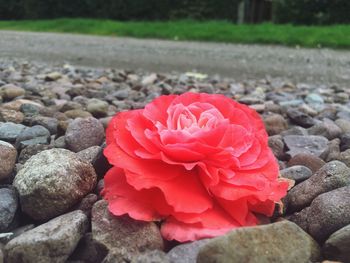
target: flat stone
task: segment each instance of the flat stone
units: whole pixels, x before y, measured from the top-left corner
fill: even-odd
[[[184,244],[180,244],[171,249],[167,254],[168,259],[173,263],[192,263],[196,262],[196,259],[200,249],[211,241],[211,239],[204,239],[200,240]]]
[[[15,142],[17,138],[22,132],[22,131],[27,127],[21,124],[18,124],[10,122],[1,123],[0,121],[0,140],[3,140],[7,142]]]
[[[110,213],[108,209],[108,203],[104,200],[96,202],[92,210],[92,231],[93,239],[107,247],[109,251],[113,251],[115,248],[122,249],[132,253],[136,253],[147,249],[152,250],[158,249],[163,251],[164,244],[158,227],[152,222],[146,222],[134,220],[127,216],[115,216]]]
[[[299,165],[295,165],[297,166],[292,166],[287,168],[280,171],[281,176],[284,178],[290,179],[295,181],[297,183],[304,181],[312,176],[312,174],[313,174],[311,170],[305,166]]]
[[[47,117],[43,116],[34,116],[31,121],[31,125],[36,126],[34,125],[39,125],[45,127],[48,131],[49,129],[50,134],[55,134],[57,133],[58,121],[56,118]]]
[[[332,234],[338,230],[350,224],[350,211],[349,207],[350,199],[350,186],[346,186],[320,195],[313,200],[310,206],[297,213],[291,215],[288,219],[296,223],[301,227],[319,242],[323,242]]]
[[[284,137],[284,141],[289,150],[287,153],[292,157],[293,157],[298,154],[302,153],[306,153],[315,155],[315,156],[319,157],[327,153],[328,149],[328,141],[325,137],[319,136],[314,136],[312,135],[308,136],[292,135],[288,135]]]
[[[18,189],[22,210],[24,212],[34,219],[39,220],[46,220],[65,212],[71,207],[77,203],[87,194],[93,190],[96,184],[97,176],[91,164],[83,161],[70,151],[63,149],[52,149],[43,151],[32,157],[24,164],[22,169],[16,175],[13,185]]]
[[[293,108],[289,108],[287,111],[287,114],[291,121],[298,125],[299,125],[305,128],[308,128],[314,125],[315,124],[315,120],[310,116],[298,110]]]
[[[44,144],[48,142],[50,138],[50,132],[44,127],[40,125],[36,125],[34,126],[25,128],[19,135],[16,140],[16,148],[18,148],[20,147],[20,143],[24,141],[28,141],[39,138],[41,138],[37,140],[38,143],[42,143]],[[24,143],[24,145],[36,144],[35,143],[36,141],[32,142],[34,143]]]
[[[0,141],[0,181],[8,178],[12,173],[15,167],[15,165],[17,157],[17,150],[10,144],[4,141]]]
[[[8,263],[17,263],[21,262],[25,263],[36,262],[44,262],[65,263],[69,256],[74,250],[79,241],[88,229],[88,218],[80,211],[74,211],[53,219],[46,223],[26,232],[10,241],[5,247],[7,258],[6,257]]]
[[[283,262],[287,263],[291,262],[317,262],[320,258],[320,252],[318,244],[306,233],[294,223],[287,221],[283,221],[277,223],[252,227],[239,228],[232,231],[225,235],[211,240],[210,242],[200,249],[196,263],[222,262],[239,263],[245,262],[258,263]]]
[[[350,262],[350,224],[340,229],[331,235],[327,240],[324,245],[322,250],[325,257],[325,258],[342,262]]]
[[[68,126],[65,136],[65,141],[68,148],[69,149],[75,152],[78,152],[93,146],[99,146],[102,144],[105,134],[103,125],[95,118],[90,117],[84,119],[78,118],[71,122]]]
[[[312,201],[319,195],[350,184],[350,169],[344,163],[337,161],[333,161],[326,164],[307,180],[297,185],[290,190],[287,195],[288,211],[297,211],[309,206]]]

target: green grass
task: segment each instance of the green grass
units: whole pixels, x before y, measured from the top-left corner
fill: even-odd
[[[270,23],[255,25],[236,25],[229,22],[221,21],[212,21],[202,22],[186,20],[163,22],[121,22],[109,20],[83,19],[56,19],[52,20],[22,21],[0,21],[0,29],[27,31],[54,32],[117,36],[124,36],[140,38],[151,38],[204,41],[234,43],[263,44],[277,44],[290,46],[317,47],[325,47],[350,49],[350,25],[320,26],[307,26],[275,25]]]

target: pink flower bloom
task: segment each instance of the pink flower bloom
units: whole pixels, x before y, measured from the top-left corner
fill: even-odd
[[[115,216],[127,214],[134,219],[148,221],[162,221],[161,230],[163,237],[169,240],[175,239],[182,242],[221,235],[237,227],[254,225],[258,223],[255,213],[271,216],[276,203],[285,196],[289,184],[278,180],[279,171],[277,162],[267,144],[267,134],[262,121],[255,111],[222,95],[186,93],[180,96],[172,95],[159,97],[142,109],[118,113],[111,121],[107,130],[107,148],[103,152],[113,166],[105,176],[104,198],[109,201],[109,209]]]

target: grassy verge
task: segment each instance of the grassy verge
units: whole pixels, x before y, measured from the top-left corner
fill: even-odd
[[[121,22],[109,20],[83,19],[55,19],[53,20],[23,21],[0,21],[0,29],[28,31],[54,32],[75,33],[114,36],[125,36],[141,38],[151,38],[183,40],[210,41],[215,42],[259,44],[277,44],[291,46],[315,47],[350,48],[350,25],[320,26],[303,26],[281,25],[268,24],[250,25],[236,25],[229,22],[221,21],[212,21],[202,22],[185,20],[165,22]]]

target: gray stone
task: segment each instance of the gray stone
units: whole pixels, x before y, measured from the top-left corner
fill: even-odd
[[[151,222],[146,222],[134,220],[127,216],[115,216],[110,213],[108,209],[108,204],[104,199],[94,204],[92,211],[92,234],[94,240],[106,246],[111,252],[116,248],[125,250],[130,253],[142,251],[147,249],[152,250],[158,249],[163,251],[163,241],[159,230],[155,223]]]
[[[150,250],[152,251],[147,251],[134,256],[131,260],[131,263],[171,263],[168,259],[166,255],[163,251],[157,250]]]
[[[75,152],[78,152],[93,146],[99,146],[102,144],[105,134],[103,125],[96,119],[91,117],[83,119],[78,118],[69,124],[65,136],[65,141],[67,145],[68,149],[69,149]]]
[[[319,170],[307,180],[297,185],[290,190],[287,195],[288,211],[297,211],[309,206],[312,201],[319,195],[350,184],[350,169],[344,163],[337,161],[333,161],[326,164]]]
[[[74,250],[79,241],[88,229],[88,218],[80,211],[74,211],[53,219],[46,223],[26,232],[10,241],[5,247],[8,263],[44,263],[48,262],[57,263],[64,263],[69,256]]]
[[[39,153],[28,160],[17,174],[13,184],[18,189],[19,193],[22,210],[36,220],[45,220],[61,214],[65,212],[71,207],[78,202],[87,194],[93,190],[96,184],[97,176],[91,164],[83,161],[70,151],[63,149],[51,149]]]
[[[289,118],[290,118],[292,122],[305,128],[308,128],[314,125],[315,124],[315,120],[310,116],[296,109],[290,108],[287,110],[287,114]]]
[[[307,129],[297,126],[295,126],[287,130],[281,132],[281,134],[283,137],[289,135],[296,135],[307,136],[308,134]]]
[[[14,187],[10,186],[5,186],[7,187],[0,187],[0,232],[3,232],[10,231],[15,228],[17,224],[16,215],[18,207],[18,198],[17,193]]]
[[[34,144],[38,143],[42,143],[44,144],[48,142],[50,138],[50,132],[44,127],[40,125],[36,125],[34,126],[25,128],[19,135],[16,140],[16,148],[20,147],[20,143],[26,141],[28,142],[22,143],[22,146],[25,146]]]
[[[17,138],[22,132],[22,131],[27,127],[21,124],[16,124],[11,122],[7,122],[5,123],[0,123],[0,140],[3,140],[9,142],[15,142]]]
[[[285,157],[286,156],[284,150],[284,143],[281,136],[279,135],[275,135],[273,136],[269,136],[268,141],[268,145],[271,149],[276,158],[280,160],[283,160]]]
[[[57,132],[58,124],[58,120],[55,118],[40,116],[35,116],[37,117],[33,117],[33,118],[31,121],[31,125],[35,126],[36,125],[40,125],[44,127],[48,130],[49,130],[50,134],[56,134]]]
[[[39,114],[41,107],[35,106],[37,105],[29,104],[22,104],[20,108],[20,110],[25,116],[29,117],[34,116]]]
[[[305,102],[313,108],[318,111],[320,111],[324,109],[324,100],[322,96],[318,94],[314,93],[310,93],[312,94],[308,94],[305,98]]]
[[[338,230],[350,224],[350,211],[349,207],[350,199],[350,186],[346,186],[320,195],[313,200],[310,206],[304,209],[300,212],[296,213],[289,217],[289,220],[295,222],[318,241],[323,242],[332,234]]]
[[[93,164],[95,163],[102,153],[102,147],[98,146],[93,146],[78,152],[77,155],[80,158]]]
[[[335,260],[343,262],[350,262],[350,224],[340,229],[331,235],[327,240],[324,245],[322,250],[325,258],[333,260]]]
[[[325,119],[324,121],[315,125],[308,129],[308,134],[313,135],[319,135],[325,137],[330,140],[339,137],[342,132],[342,130],[332,121],[328,119]]]
[[[329,151],[329,153],[325,159],[326,162],[329,162],[334,160],[338,160],[340,155],[340,140],[341,139],[337,138],[335,139],[334,139],[328,143]]]
[[[205,245],[209,243],[211,239],[203,239],[201,240],[200,240],[184,244],[181,244],[176,246],[170,250],[167,254],[168,259],[173,263],[195,263],[198,254],[200,249]]]
[[[17,150],[10,144],[6,142],[2,141],[0,141],[0,181],[8,178],[12,173],[14,169],[17,157]]]
[[[281,170],[280,173],[282,177],[293,180],[297,183],[304,181],[312,176],[312,171],[308,168],[304,166],[300,165],[295,165],[297,166],[292,166],[288,168]]]
[[[292,157],[293,157],[298,154],[303,153],[307,153],[312,154],[318,157],[320,157],[328,153],[329,148],[328,147],[328,141],[325,137],[319,136],[312,136],[314,135],[306,136],[292,135],[288,135],[284,137],[284,141],[289,150],[287,153]]]
[[[349,149],[345,151],[340,153],[337,159],[342,162],[346,164],[349,168],[350,166],[350,149]]]
[[[33,156],[45,150],[48,150],[54,148],[50,145],[36,144],[32,145],[28,145],[30,146],[24,148],[20,153],[18,160],[19,164],[23,164]]]
[[[221,263],[240,263],[244,262],[257,263],[284,262],[284,263],[295,262],[317,262],[320,258],[320,251],[317,243],[306,233],[294,223],[287,221],[283,221],[277,223],[252,227],[238,228],[223,236],[214,239],[200,249],[197,259],[197,263],[210,263],[214,262]]]
[[[345,151],[349,149],[350,149],[350,133],[345,133],[340,136],[340,149],[341,151]]]

